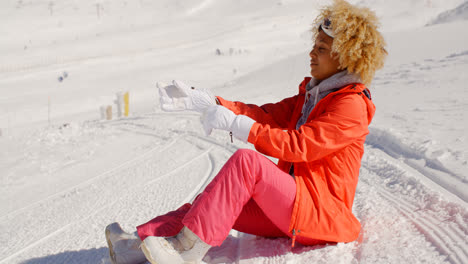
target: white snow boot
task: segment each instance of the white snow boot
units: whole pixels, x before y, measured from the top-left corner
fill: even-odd
[[[180,264],[189,263],[193,264],[200,263],[205,255],[211,247],[210,245],[204,242],[190,230],[185,226],[176,236],[167,238],[163,237],[157,237],[151,236],[146,238],[141,244],[141,248],[149,262],[153,264]]]
[[[144,263],[146,260],[145,256],[140,248],[141,240],[136,233],[126,233],[121,227],[118,223],[112,223],[106,227],[105,231],[106,239],[108,244],[109,252],[110,257],[113,264],[135,264]]]

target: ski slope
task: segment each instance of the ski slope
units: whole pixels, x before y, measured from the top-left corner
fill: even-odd
[[[279,0],[273,1],[186,0],[46,1],[5,0],[0,3],[0,32],[4,37],[0,43],[0,258],[0,264],[110,263],[103,230],[107,224],[117,221],[129,232],[136,226],[192,200],[207,185],[228,158],[238,149],[253,146],[234,141],[224,132],[216,131],[209,137],[204,136],[197,113],[168,113],[160,111],[155,81],[182,80],[193,86],[207,88],[224,98],[259,104],[278,101],[297,92],[297,86],[308,73],[308,52],[312,44],[308,29],[319,9],[326,1]],[[349,1],[368,6],[380,15],[389,53],[385,67],[376,76],[370,88],[377,111],[368,136],[353,210],[363,226],[359,239],[351,243],[291,248],[289,239],[266,239],[233,231],[222,246],[210,250],[203,260],[207,263],[468,263],[468,125],[468,93],[466,89],[468,64],[466,0],[416,0],[392,2],[380,0]],[[113,104],[116,92],[130,92],[130,117],[100,120],[99,106]],[[65,72],[69,75],[61,83],[57,80]]]

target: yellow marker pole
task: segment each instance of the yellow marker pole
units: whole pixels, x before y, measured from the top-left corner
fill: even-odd
[[[108,105],[110,106],[107,106],[106,111],[106,118],[107,120],[111,120],[112,118],[112,106]]]
[[[124,111],[124,116],[128,117],[129,113],[129,92],[126,92],[124,95],[124,106],[125,104]]]

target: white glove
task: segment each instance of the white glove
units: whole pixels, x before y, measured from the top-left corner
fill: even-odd
[[[200,90],[190,87],[184,83],[180,81],[174,80],[170,86],[166,84],[158,82],[157,86],[159,89],[161,109],[165,111],[178,111],[189,110],[198,112],[203,113],[207,107],[212,105],[216,105],[216,101],[214,96],[207,90]]]
[[[206,111],[202,117],[202,121],[203,125],[206,135],[210,135],[213,129],[219,129],[229,131],[237,138],[243,142],[247,143],[250,130],[255,121],[249,117],[244,115],[235,115],[232,111],[228,109],[223,106],[215,105],[208,107]]]

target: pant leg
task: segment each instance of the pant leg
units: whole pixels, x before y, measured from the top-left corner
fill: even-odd
[[[262,210],[254,200],[250,199],[244,206],[239,216],[234,224],[233,229],[241,232],[264,237],[283,237],[290,236],[287,231],[287,226],[282,227],[284,230],[279,229]],[[137,231],[140,238],[142,240],[149,236],[157,236],[168,237],[175,236],[183,227],[182,221],[186,214],[191,209],[191,204],[185,204],[176,210],[156,217],[148,222],[141,225],[137,226]]]
[[[252,199],[277,228],[287,235],[295,198],[296,188],[294,179],[288,174],[279,169],[274,163],[256,151],[248,150],[238,150],[227,162],[216,176],[194,203],[182,221],[185,225],[205,242],[213,246],[220,246],[225,239],[243,210],[245,205]]]
[[[191,204],[186,203],[174,211],[169,212],[163,215],[158,216],[151,220],[146,223],[137,226],[137,230],[139,238],[142,240],[149,236],[156,236],[169,237],[174,236],[179,233],[183,226],[182,221],[186,214],[191,208]]]
[[[244,206],[242,211],[234,224],[233,229],[241,232],[250,234],[258,236],[269,237],[287,237],[287,229],[285,233],[273,223],[265,214],[255,201],[256,200],[250,199]]]

